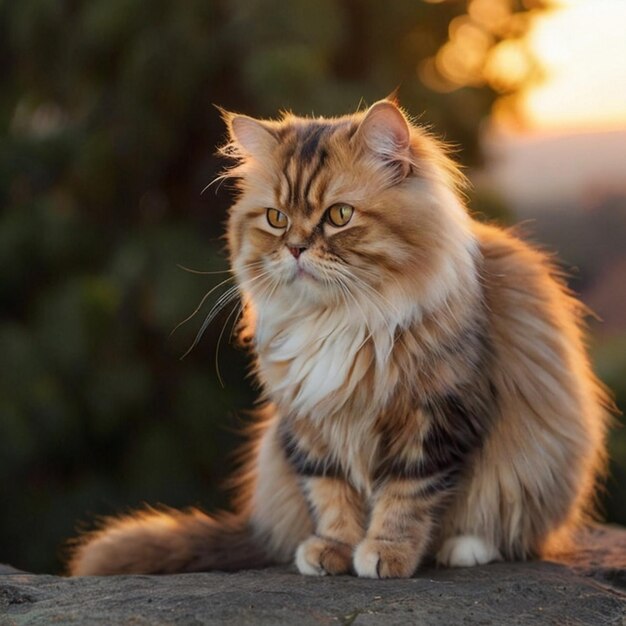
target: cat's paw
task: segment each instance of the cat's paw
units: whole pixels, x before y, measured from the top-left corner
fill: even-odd
[[[313,535],[298,546],[295,559],[296,565],[301,574],[316,576],[345,574],[349,572],[351,565],[352,549],[349,545],[329,539]]]
[[[385,540],[365,539],[356,548],[353,561],[355,571],[359,577],[374,578],[407,578],[412,576],[417,568],[419,560],[419,556],[412,545],[407,542],[400,542]]]
[[[497,548],[478,536],[470,535],[462,535],[449,538],[445,541],[437,555],[437,562],[442,565],[450,567],[468,567],[485,564],[493,561],[502,560],[501,555]]]

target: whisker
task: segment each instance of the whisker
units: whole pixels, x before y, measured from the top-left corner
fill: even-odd
[[[200,193],[200,197],[213,185],[218,182],[220,183],[216,189],[216,193],[218,192],[221,185],[224,181],[231,177],[230,172],[225,172],[217,176],[204,187]]]
[[[388,299],[366,282],[349,269],[344,267],[340,267],[339,272],[345,272],[347,276],[359,283],[363,287],[367,289],[374,294],[383,301],[399,316],[401,314],[398,310]]]
[[[185,358],[197,345],[208,327],[222,309],[230,303],[238,295],[240,287],[236,284],[223,293],[218,299],[209,312],[201,326],[192,344],[182,356],[181,360]],[[244,283],[250,284],[262,278],[267,278],[270,273],[266,271]],[[224,283],[232,279],[227,279]]]
[[[219,274],[232,273],[233,271],[232,269],[228,269],[219,271],[202,271],[189,268],[181,264],[177,264],[178,268],[185,271],[189,273],[201,275],[215,275]]]
[[[347,299],[345,297],[346,296],[350,297],[355,304],[360,313],[362,317],[368,334],[367,334],[365,338],[361,343],[358,348],[359,351],[366,342],[373,336],[373,334],[366,315],[355,296],[351,292],[347,284],[338,277],[336,277],[337,281],[336,283],[340,288],[342,293],[344,294],[344,300],[346,304],[346,308],[349,308]]]
[[[177,324],[170,333],[170,337],[175,333],[178,328],[184,324],[192,319],[198,312],[202,307],[211,294],[217,289],[227,283],[236,279],[237,277],[231,276],[218,284],[208,291],[203,297],[200,302],[192,313],[186,318]]]
[[[213,287],[204,295],[200,302],[191,314],[186,318],[177,324],[172,330],[169,335],[171,337],[176,331],[181,326],[189,321],[197,314],[211,294],[220,287],[231,281],[237,280],[237,276],[230,276]],[[195,274],[213,274],[231,272],[234,270],[226,270],[223,272],[203,272],[190,269],[180,265],[177,266],[180,268]],[[263,261],[257,261],[243,266],[243,269],[253,269],[263,265]]]
[[[181,264],[177,264],[177,267],[185,271],[193,274],[206,275],[212,275],[229,273],[233,273],[236,271],[231,268],[225,270],[213,271],[203,271],[190,268]],[[263,261],[255,261],[257,262],[252,262],[243,266],[242,269],[252,269],[264,265]]]
[[[387,316],[382,308],[377,304],[377,298],[381,295],[372,288],[369,289],[373,296],[374,297],[370,297],[369,302],[372,306],[374,311],[378,314],[383,325],[386,326],[389,333],[393,333],[393,328],[389,321]],[[362,288],[364,287],[370,287],[365,283],[360,285],[356,284]],[[355,302],[358,302],[358,298],[353,294],[352,294]],[[352,293],[349,286],[346,282],[347,289]],[[355,276],[354,279],[358,280]]]
[[[269,284],[258,294],[256,296],[257,299],[260,300],[267,297],[271,298],[280,282],[280,281],[274,279],[272,274],[269,272],[267,273],[270,275],[265,277],[269,279]],[[260,285],[264,285],[261,282]]]
[[[207,328],[216,316],[226,304],[236,297],[238,287],[236,286],[230,289],[221,296],[217,303],[213,307],[202,324],[192,344],[182,356],[181,361],[194,349],[199,342]]]
[[[240,304],[236,303],[230,312],[223,325],[220,333],[218,337],[215,356],[215,365],[217,377],[220,384],[223,389],[225,387],[224,383],[219,366],[219,351],[221,340],[228,323],[232,316],[234,312],[240,309]],[[237,317],[236,315],[235,321]]]

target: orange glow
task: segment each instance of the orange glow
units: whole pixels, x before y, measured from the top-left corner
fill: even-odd
[[[495,2],[492,0],[472,0],[468,8],[468,13],[473,20],[491,32],[500,34],[504,28],[505,30],[510,17],[510,9],[507,3],[499,2]]]
[[[524,67],[520,63],[519,55],[514,59],[512,54],[514,46],[520,43],[518,37],[526,31],[527,20],[524,15],[514,13],[509,0],[471,0],[468,6],[468,14],[459,16],[453,19],[449,27],[449,40],[438,52],[433,61],[434,65],[425,65],[419,75],[433,88],[445,91],[461,86],[481,86],[487,82],[497,90],[504,91],[511,88],[511,82],[514,78],[514,88],[527,76],[519,76]],[[440,77],[438,81],[434,79],[428,68],[433,68]],[[513,38],[496,45],[497,41],[503,37]]]
[[[417,70],[421,80],[432,89],[445,92],[464,86],[479,86],[487,84],[502,95],[494,107],[494,119],[501,124],[518,127],[520,120],[528,130],[548,131],[625,129],[626,123],[626,0],[551,0],[551,9],[514,13],[512,0],[470,0],[467,14],[455,18],[450,24],[448,42],[442,46],[434,58],[426,60]],[[535,3],[528,1],[524,4],[530,8]]]
[[[522,41],[513,39],[500,42],[491,52],[483,70],[484,77],[496,91],[507,92],[521,87],[531,71],[529,58]]]
[[[555,9],[545,14],[538,14],[527,37],[530,47],[539,59],[546,75],[545,81],[535,86],[529,86],[522,94],[521,102],[523,114],[532,128],[540,130],[595,129],[626,128],[626,38],[623,33],[626,22],[626,2],[622,0],[559,0]]]

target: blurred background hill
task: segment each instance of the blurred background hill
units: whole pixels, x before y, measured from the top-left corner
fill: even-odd
[[[625,95],[609,91],[626,84],[625,54],[612,30],[624,15],[622,0],[464,0],[379,2],[375,0],[190,0],[182,4],[157,0],[22,0],[0,4],[0,502],[0,560],[31,571],[59,572],[64,541],[75,534],[76,524],[146,503],[213,508],[227,503],[218,487],[235,465],[231,455],[256,394],[245,379],[246,357],[229,345],[229,310],[210,327],[195,350],[180,361],[224,285],[211,296],[194,318],[170,333],[227,274],[193,274],[179,266],[212,273],[227,268],[220,234],[232,191],[225,186],[202,191],[224,164],[214,155],[225,136],[215,105],[257,116],[273,116],[282,108],[301,114],[343,115],[400,87],[401,103],[453,145],[475,184],[470,200],[472,211],[507,224],[524,221],[528,237],[560,253],[573,287],[605,322],[592,321],[592,348],[598,371],[626,407],[626,188],[626,119],[613,104]],[[626,436],[616,428],[610,441],[614,460],[604,507],[609,520],[626,524]],[[584,77],[574,98],[566,69],[573,64]]]

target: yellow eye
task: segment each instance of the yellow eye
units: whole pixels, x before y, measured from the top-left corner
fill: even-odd
[[[342,203],[337,203],[329,208],[327,211],[327,220],[334,226],[339,227],[343,227],[349,222],[354,212],[354,208],[348,204]]]
[[[276,209],[272,208],[268,208],[266,212],[267,222],[273,227],[278,229],[282,229],[286,228],[288,224],[288,220],[286,215],[280,211]]]

